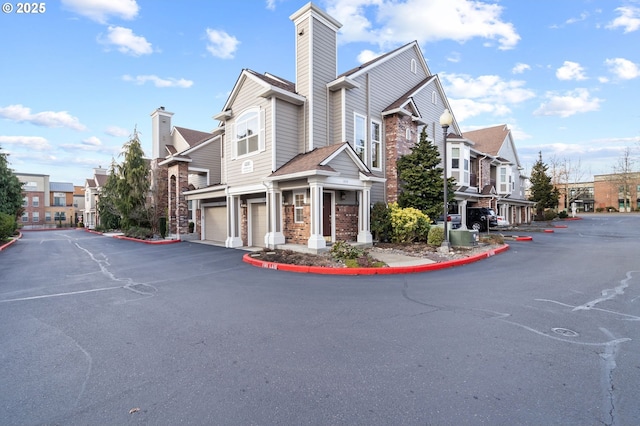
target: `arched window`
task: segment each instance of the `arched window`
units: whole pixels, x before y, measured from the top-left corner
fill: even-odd
[[[232,132],[234,157],[240,157],[264,150],[264,112],[257,108],[252,108],[239,115],[234,124]]]
[[[417,63],[415,59],[411,59],[410,68],[412,73],[417,74]]]

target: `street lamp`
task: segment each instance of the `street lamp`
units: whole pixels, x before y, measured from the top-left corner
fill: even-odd
[[[443,130],[443,135],[444,139],[443,146],[443,164],[444,186],[443,194],[444,192],[444,213],[443,217],[444,221],[444,240],[441,245],[440,251],[448,253],[450,249],[449,237],[447,228],[448,222],[448,190],[447,167],[447,134],[449,126],[452,125],[453,117],[447,108],[440,117],[440,124]]]

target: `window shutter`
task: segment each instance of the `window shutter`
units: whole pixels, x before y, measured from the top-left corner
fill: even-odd
[[[265,125],[266,117],[265,119],[266,114],[265,109],[261,109],[260,111],[259,118],[259,124],[260,128],[259,135],[259,151],[265,151],[266,147],[265,134]]]

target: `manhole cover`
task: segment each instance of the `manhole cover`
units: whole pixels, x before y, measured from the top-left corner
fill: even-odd
[[[564,328],[552,328],[552,331],[557,334],[567,337],[576,337],[580,334],[572,330]]]

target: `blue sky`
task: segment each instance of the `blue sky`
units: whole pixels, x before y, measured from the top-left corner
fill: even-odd
[[[172,124],[207,132],[219,124],[210,117],[219,112],[243,67],[295,80],[294,27],[288,17],[307,2],[303,0],[245,0],[236,2],[147,0],[63,0],[43,2],[43,13],[17,14],[17,2],[8,2],[14,10],[0,14],[0,82],[0,147],[9,154],[10,167],[19,172],[49,174],[52,180],[83,185],[95,166],[109,167],[112,157],[121,162],[119,151],[135,127],[139,130],[144,151],[151,155],[150,113],[160,105],[175,113]],[[319,0],[315,2],[343,24],[339,37],[338,65],[340,73],[378,55],[417,39],[432,73],[439,73],[455,116],[464,131],[505,123],[512,129],[521,161],[529,171],[540,150],[546,163],[565,160],[581,167],[583,181],[595,174],[610,173],[626,147],[637,157],[640,145],[640,0]]]

